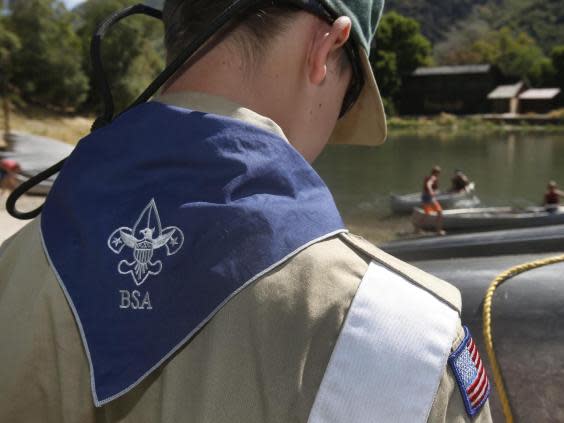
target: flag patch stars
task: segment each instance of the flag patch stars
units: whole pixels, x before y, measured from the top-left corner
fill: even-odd
[[[472,417],[478,413],[487,400],[490,394],[491,386],[481,358],[476,345],[471,336],[467,327],[464,326],[465,336],[459,347],[449,356],[449,363],[456,378],[468,415]]]

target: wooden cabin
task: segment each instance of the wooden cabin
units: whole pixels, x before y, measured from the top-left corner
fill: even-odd
[[[490,103],[490,112],[496,114],[517,114],[519,110],[519,95],[529,87],[522,81],[520,81],[514,84],[501,85],[497,87],[491,92],[489,93],[487,97]]]
[[[409,76],[404,79],[404,83],[400,97],[399,109],[401,114],[416,115],[429,115],[443,112],[455,114],[468,114],[487,113],[491,110],[488,100],[488,95],[504,81],[500,71],[494,66],[487,64],[477,65],[447,66],[423,68],[418,68]]]
[[[519,95],[519,112],[523,114],[530,113],[544,114],[556,109],[562,105],[562,91],[558,88],[543,88],[539,89],[530,89],[525,91]]]

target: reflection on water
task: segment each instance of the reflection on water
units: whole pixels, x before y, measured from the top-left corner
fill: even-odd
[[[441,187],[448,188],[453,170],[460,167],[476,184],[478,195],[485,205],[506,205],[523,206],[541,203],[547,180],[554,179],[564,187],[564,133],[535,133],[531,134],[511,134],[488,136],[412,136],[390,137],[386,144],[377,148],[346,146],[329,146],[314,165],[331,190],[345,220],[351,229],[375,241],[381,241],[397,237],[397,232],[406,232],[409,228],[409,218],[400,219],[390,216],[388,195],[392,192],[401,193],[420,191],[423,178],[434,164],[442,165]]]

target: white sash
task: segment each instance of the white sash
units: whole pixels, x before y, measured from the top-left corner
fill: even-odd
[[[429,293],[379,264],[372,261],[352,302],[349,312],[334,349],[310,414],[308,423],[426,422],[440,382],[456,333],[458,313]]]

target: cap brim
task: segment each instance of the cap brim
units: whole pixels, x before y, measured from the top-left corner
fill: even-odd
[[[364,86],[357,101],[344,117],[339,120],[329,140],[329,144],[338,144],[359,145],[376,146],[384,143],[387,133],[385,112],[377,84],[368,58],[368,54],[363,49],[359,49],[359,54],[364,74],[365,81]]]

